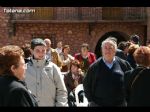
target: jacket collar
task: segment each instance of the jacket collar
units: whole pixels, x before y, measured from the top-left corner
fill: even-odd
[[[84,56],[81,54],[82,58],[86,59],[89,58],[90,54],[90,52],[88,52],[86,57],[82,57]]]
[[[19,82],[25,86],[26,86],[25,80],[20,80],[16,77],[12,75],[7,75],[7,74],[3,76],[1,76],[10,80],[14,80],[18,82]]]
[[[20,80],[16,77],[15,76],[6,74],[7,75],[3,75],[2,77],[7,78],[13,80],[19,81]]]
[[[35,66],[39,67],[44,66],[49,63],[49,60],[45,58],[46,59],[38,60],[32,58],[34,57],[31,57],[31,64],[33,64]]]

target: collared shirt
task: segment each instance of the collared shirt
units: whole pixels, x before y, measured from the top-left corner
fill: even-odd
[[[105,62],[107,61],[103,58],[105,57],[102,58],[104,62],[107,66],[107,68],[108,66],[110,70],[111,69],[116,59],[115,58],[114,56],[112,63],[111,61],[111,63]]]
[[[83,59],[87,59],[88,57],[88,55],[84,57],[82,56]]]

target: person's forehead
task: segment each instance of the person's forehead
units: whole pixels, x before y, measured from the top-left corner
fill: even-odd
[[[72,67],[77,68],[78,68],[77,65],[72,64]]]
[[[40,50],[45,49],[47,48],[43,45],[39,45],[41,46],[37,46],[33,49],[36,50]]]
[[[114,45],[112,43],[108,42],[103,45],[106,47],[114,47]]]
[[[51,40],[45,40],[45,43],[51,43]]]
[[[16,63],[24,63],[25,61],[23,56],[20,56],[19,61]]]
[[[63,49],[68,50],[71,48],[67,47]]]
[[[86,50],[88,49],[85,47],[81,47],[81,49]]]
[[[22,56],[20,56],[20,61],[24,61],[24,57]]]
[[[62,42],[58,42],[57,44],[62,44]]]

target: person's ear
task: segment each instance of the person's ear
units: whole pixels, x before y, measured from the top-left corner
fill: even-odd
[[[13,64],[11,67],[11,71],[14,73],[16,68]]]

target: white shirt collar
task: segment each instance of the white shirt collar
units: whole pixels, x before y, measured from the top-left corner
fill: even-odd
[[[111,69],[116,59],[115,58],[114,56],[112,63],[111,61],[111,63],[105,62],[107,61],[103,58],[105,57],[102,58],[104,62],[109,68],[110,69]]]

